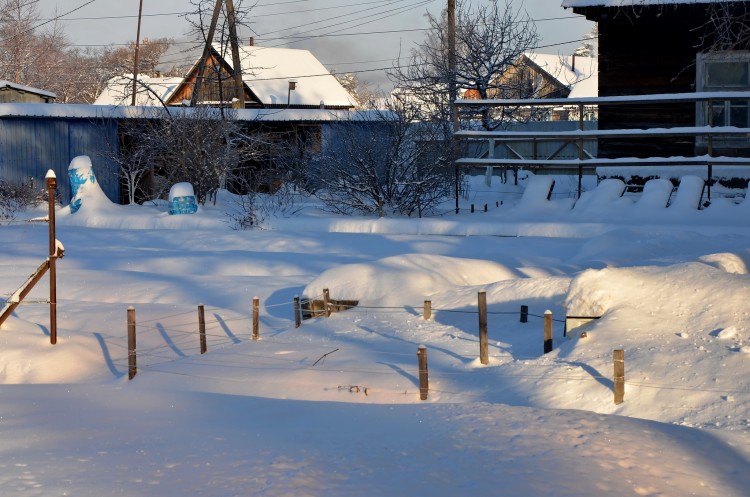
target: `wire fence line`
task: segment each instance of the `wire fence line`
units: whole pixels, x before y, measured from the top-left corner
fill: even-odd
[[[404,352],[367,347],[367,353],[381,357],[395,357],[401,364],[397,364],[399,371],[387,364],[380,363],[376,369],[370,364],[357,367],[351,365],[351,358],[362,354],[362,349],[341,347],[337,342],[335,350],[331,350],[334,344],[315,344],[309,342],[282,340],[272,337],[265,337],[256,343],[263,345],[292,348],[285,356],[274,352],[264,353],[264,349],[232,351],[232,356],[220,355],[203,356],[196,362],[197,355],[189,355],[180,350],[195,349],[196,323],[180,323],[184,326],[191,326],[190,330],[159,325],[143,327],[151,332],[155,331],[170,335],[167,343],[145,348],[137,349],[138,356],[148,362],[142,366],[142,370],[210,379],[207,375],[175,372],[164,368],[167,364],[190,359],[191,364],[204,370],[210,368],[227,368],[251,371],[257,369],[291,373],[308,372],[344,375],[390,376],[403,382],[406,369],[402,363],[415,357],[414,351]],[[589,372],[582,374],[578,371],[567,374],[561,372],[560,368],[580,370],[581,366],[562,359],[540,355],[532,356],[520,356],[500,351],[489,356],[497,361],[489,367],[468,366],[477,360],[477,356],[444,351],[439,343],[426,343],[438,353],[447,354],[465,363],[465,370],[438,370],[437,377],[445,379],[459,379],[478,374],[490,374],[499,379],[568,382],[613,382],[613,377]],[[678,384],[630,380],[625,383],[631,387],[642,388],[676,390],[731,395],[750,394],[750,389],[705,387],[700,385]],[[214,346],[222,347],[243,342],[251,342],[251,338],[217,333],[217,329],[224,329],[219,323],[206,328],[206,335],[212,338]],[[543,358],[544,363],[538,366],[556,369],[533,372],[510,370],[506,367],[527,361],[535,361]],[[301,359],[293,353],[309,353],[310,350],[320,350],[315,356]],[[127,357],[121,357],[112,361],[119,367],[124,367]],[[379,388],[370,391],[404,393],[403,389],[386,390]],[[216,377],[217,380],[246,381],[245,379]],[[452,393],[438,388],[430,390],[437,393]],[[332,361],[336,366],[325,366],[325,361]],[[177,313],[170,317],[179,317],[187,313]],[[249,322],[249,317],[235,320]],[[503,312],[503,314],[516,314],[516,312]],[[523,364],[528,368],[535,364]],[[452,392],[460,395],[467,392]],[[159,318],[148,321],[156,322]],[[339,360],[342,355],[346,360]]]
[[[196,353],[198,329],[197,319],[184,319],[197,313],[194,309],[136,321],[138,332],[158,333],[163,343],[144,347],[137,347],[135,351],[142,362],[141,370],[176,374],[165,369],[166,364],[187,360],[202,369],[213,367],[251,370],[258,368],[290,373],[304,371],[326,373],[389,376],[403,381],[406,368],[403,364],[414,360],[414,351],[395,351],[368,347],[366,353],[381,357],[394,357],[399,363],[400,373],[384,363],[373,369],[372,364],[355,367],[350,364],[351,358],[362,354],[362,349],[342,347],[336,342],[337,353],[325,356],[334,346],[330,344],[285,340],[266,335],[257,343],[276,347],[286,347],[294,349],[289,356],[267,353],[262,349],[238,352],[232,351],[234,359],[219,355],[200,356]],[[426,346],[440,354],[447,354],[465,363],[465,370],[439,369],[436,374],[439,378],[456,379],[478,374],[490,374],[500,379],[576,382],[612,382],[612,377],[598,374],[574,372],[565,375],[558,370],[536,372],[512,371],[507,367],[520,366],[534,367],[534,364],[520,365],[523,361],[545,360],[539,367],[566,368],[581,368],[562,359],[541,355],[522,356],[503,351],[503,345],[491,345],[497,350],[488,356],[496,362],[487,367],[470,366],[478,356],[443,350],[443,343],[427,341]],[[225,347],[251,340],[248,331],[253,319],[248,316],[222,316],[226,310],[218,307],[205,307],[206,311],[216,314],[216,318],[207,322],[203,334],[210,339],[213,347]],[[700,385],[660,383],[629,379],[626,383],[629,387],[699,392],[730,395],[750,395],[750,389],[706,387]],[[123,340],[110,334],[105,337],[106,345],[121,351],[111,361],[117,369],[127,369],[128,358],[129,351]],[[351,309],[395,311],[411,313],[420,306],[368,306],[346,306]],[[477,314],[477,310],[432,308],[433,312],[453,312],[465,314]],[[312,350],[320,351],[305,361],[292,353]],[[264,306],[265,308],[291,306],[297,302],[289,301]],[[518,315],[519,311],[487,311],[487,314]],[[226,324],[243,325],[243,334],[229,329]],[[312,364],[319,355],[323,356],[322,364]],[[542,318],[546,316],[528,312],[529,317]],[[326,361],[335,363],[337,367],[325,367]],[[276,330],[289,330],[290,326],[278,326]],[[305,298],[298,301],[311,302],[315,299]],[[476,337],[470,336],[470,341],[479,342]],[[340,356],[347,356],[347,361],[340,361]],[[189,376],[208,378],[199,374]],[[403,389],[394,389],[398,393]]]

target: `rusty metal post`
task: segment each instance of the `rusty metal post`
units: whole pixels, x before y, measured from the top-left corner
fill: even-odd
[[[56,307],[57,303],[56,294],[56,270],[57,248],[55,218],[55,195],[57,184],[56,176],[53,170],[50,169],[45,176],[48,199],[49,250],[49,263],[50,281],[49,285],[50,297],[50,343],[54,345],[57,341],[57,316]]]
[[[528,313],[529,309],[527,305],[521,305],[520,312],[520,322],[523,323],[527,323],[528,321]]]

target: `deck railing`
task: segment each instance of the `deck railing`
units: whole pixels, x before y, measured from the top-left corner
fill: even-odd
[[[581,179],[584,174],[594,174],[598,168],[608,166],[696,165],[705,167],[709,199],[714,165],[750,166],[750,127],[713,126],[711,110],[717,102],[734,101],[750,102],[750,92],[707,92],[592,98],[509,100],[459,100],[456,105],[467,108],[527,108],[562,107],[574,109],[579,117],[578,129],[563,131],[523,131],[516,127],[512,130],[461,130],[455,134],[460,143],[461,156],[456,162],[459,167],[476,166],[526,169],[542,173],[577,174],[579,178],[578,196],[581,192]],[[677,104],[675,103],[695,103],[697,125],[665,128],[630,129],[585,129],[583,117],[589,109],[601,106]],[[636,139],[642,138],[689,139],[695,143],[693,156],[636,158],[632,157],[597,157],[598,146],[585,146],[603,139]],[[571,146],[577,148],[577,158],[559,158],[560,152]],[[732,142],[734,152],[732,157],[721,155],[722,145]],[[540,144],[554,143],[551,153],[540,153]],[[511,143],[525,143],[525,147],[510,147]],[[506,152],[497,155],[498,149]],[[524,148],[525,154],[519,153]]]

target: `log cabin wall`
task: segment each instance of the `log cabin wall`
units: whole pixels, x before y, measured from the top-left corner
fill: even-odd
[[[706,18],[706,6],[699,4],[683,5],[666,5],[643,7],[596,7],[574,8],[574,12],[599,23],[599,96],[615,96],[695,92],[696,54],[700,51]],[[639,129],[696,125],[696,106],[691,103],[681,104],[667,104],[614,106],[600,105],[599,110],[599,129]],[[695,147],[694,140],[654,139],[645,138],[636,140],[599,140],[599,156],[604,158],[625,157],[662,157],[692,155]]]

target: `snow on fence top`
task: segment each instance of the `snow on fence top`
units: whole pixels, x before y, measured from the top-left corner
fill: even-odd
[[[733,0],[564,0],[562,4],[562,8],[589,7],[595,6],[600,7],[617,7],[640,6],[665,5],[713,3],[722,2],[729,2]]]
[[[148,106],[125,106],[73,104],[2,103],[0,107],[0,118],[7,117],[29,117],[99,119],[142,119],[155,118],[160,116],[158,107]],[[238,120],[249,121],[299,121],[324,122],[350,119],[363,118],[363,111],[357,111],[310,109],[241,109],[235,110]],[[183,107],[169,107],[169,113],[182,112],[191,112],[191,108]]]

